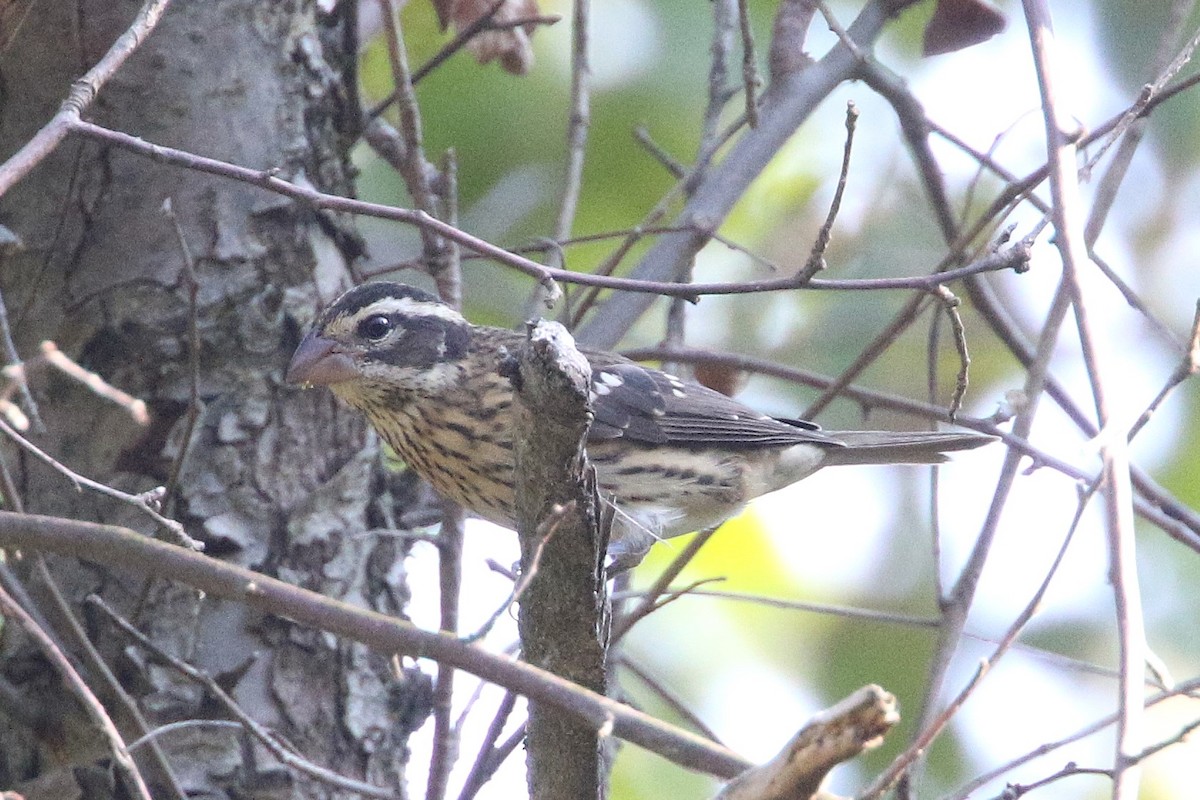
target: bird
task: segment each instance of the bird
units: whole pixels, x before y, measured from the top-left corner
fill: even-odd
[[[602,498],[614,505],[608,557],[627,565],[638,562],[655,541],[715,526],[737,515],[750,500],[795,483],[826,466],[864,464],[935,464],[947,461],[947,453],[986,445],[995,437],[971,432],[826,431],[806,420],[773,418],[721,393],[612,353],[581,348],[592,369],[589,399],[592,417],[585,444]],[[521,346],[525,335],[513,330],[476,325],[426,291],[401,283],[378,281],[354,286],[324,308],[298,346],[285,373],[286,382],[304,387],[323,386],[366,418],[395,453],[444,497],[477,516],[515,530],[513,425],[514,387],[498,366]]]

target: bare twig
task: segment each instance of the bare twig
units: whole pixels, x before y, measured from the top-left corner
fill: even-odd
[[[1128,433],[1128,439],[1134,438],[1150,420],[1170,394],[1183,382],[1200,371],[1200,301],[1197,301],[1188,348],[1163,387],[1134,423]]]
[[[84,368],[72,360],[51,341],[43,341],[40,346],[41,354],[46,363],[54,367],[83,385],[97,395],[126,409],[133,420],[141,426],[147,426],[150,421],[148,410],[145,402],[111,385],[99,375]]]
[[[943,797],[942,800],[965,800],[975,794],[979,789],[1010,771],[1062,748],[1093,735],[1118,721],[1119,713],[1112,713],[1061,739],[1043,744],[1031,751],[975,778],[955,791]],[[1196,678],[1145,700],[1145,707],[1150,708],[1167,700],[1183,696],[1192,696],[1200,690],[1200,678]]]
[[[529,564],[522,569],[519,576],[515,576],[513,589],[505,600],[473,634],[461,638],[466,643],[472,643],[482,640],[491,630],[497,621],[518,602],[539,570],[541,561],[546,545],[558,529],[559,525],[566,519],[566,514],[571,510],[564,507],[558,507],[539,524],[538,536],[539,540]],[[495,564],[493,568],[500,566]]]
[[[617,663],[637,678],[656,696],[684,720],[700,733],[715,742],[721,743],[721,739],[716,734],[704,721],[688,708],[684,700],[669,686],[649,673],[645,667],[622,652],[617,659]]]
[[[704,177],[679,216],[678,221],[705,231],[715,231],[748,186],[819,103],[838,85],[857,71],[858,58],[843,44],[839,43],[823,58],[802,71],[790,74],[774,82],[762,98],[759,126],[740,138],[721,162],[704,172]],[[668,282],[676,279],[710,238],[698,232],[665,235],[650,249],[632,273],[632,278]],[[579,331],[579,340],[591,347],[611,348],[631,325],[653,302],[652,296],[623,294],[614,296],[606,303],[604,314],[592,317]],[[847,33],[859,46],[866,47],[879,35],[889,17],[911,4],[908,0],[874,1],[867,4]]]
[[[470,800],[476,795],[483,785],[499,768],[503,763],[520,745],[524,741],[527,731],[527,723],[522,723],[500,744],[492,748],[488,755],[487,761],[477,775],[476,781],[465,784],[459,800]]]
[[[969,369],[971,361],[967,344],[965,328],[959,310],[960,300],[944,285],[940,285],[936,293],[950,322],[956,351],[959,357],[960,367],[957,375],[955,389],[948,408],[948,416],[951,421],[955,420],[969,385]]]
[[[426,800],[441,800],[446,794],[450,775],[458,750],[458,732],[451,719],[454,681],[454,668],[440,663],[433,691],[433,714],[434,722],[433,745],[426,791]],[[438,551],[439,566],[440,630],[457,636],[459,604],[461,591],[462,553],[465,515],[462,509],[448,503],[443,512]]]
[[[411,82],[414,86],[443,64],[453,55],[464,48],[477,36],[487,31],[497,31],[524,27],[530,25],[553,25],[560,21],[560,17],[556,15],[540,15],[499,21],[495,19],[495,14],[505,5],[505,0],[496,0],[491,7],[462,29],[433,56],[426,62],[412,72]],[[375,119],[399,98],[399,90],[394,91],[381,101],[368,112],[368,118]]]
[[[760,81],[757,70],[754,41],[749,15],[748,0],[738,0],[738,24],[741,36],[742,50],[742,79],[745,98],[745,114],[748,127],[752,129],[758,127],[758,106],[757,91]]]
[[[40,611],[27,590],[8,563],[0,563],[0,586],[29,613],[39,627],[52,637],[60,636],[65,640],[61,645],[55,637],[56,644],[76,654],[86,672],[103,684],[103,694],[110,699],[117,715],[115,721],[119,729],[124,726],[138,734],[145,734],[149,727],[136,702],[129,694],[92,643],[79,620],[74,607],[68,603],[42,552],[34,551],[26,556],[32,563],[33,576],[40,585],[48,604],[45,615]],[[151,742],[149,763],[147,767],[151,781],[158,784],[176,800],[183,800],[185,793],[160,747],[155,742]],[[24,513],[23,500],[14,483],[5,462],[0,457],[0,493],[4,506],[18,513]],[[126,748],[133,753],[135,744]],[[53,619],[53,626],[48,621],[48,617]]]
[[[0,419],[0,431],[16,444],[71,481],[78,489],[87,488],[109,497],[131,505],[140,510],[170,532],[183,544],[191,549],[199,551],[203,549],[203,544],[191,538],[180,523],[161,514],[157,509],[163,498],[162,487],[137,495],[132,495],[76,473],[26,439]]]
[[[463,787],[458,800],[470,800],[493,775],[498,764],[499,753],[496,744],[516,705],[516,693],[506,692],[486,732],[476,759],[464,781]]]
[[[668,589],[670,585],[716,532],[718,528],[714,527],[696,533],[679,553],[655,580],[649,589],[645,591],[639,604],[616,620],[612,626],[611,641],[613,645],[619,642],[636,623],[654,610],[659,599]]]
[[[143,800],[151,800],[151,794],[142,776],[127,749],[123,739],[103,705],[88,687],[71,662],[50,637],[34,620],[4,589],[0,586],[0,615],[20,626],[35,643],[71,692],[79,701],[105,741],[116,765],[117,769],[124,779],[126,791]]]
[[[301,758],[280,742],[278,738],[257,722],[209,675],[163,650],[112,608],[97,595],[90,595],[85,602],[104,614],[111,623],[156,658],[202,686],[206,693],[237,719],[235,726],[248,732],[274,755],[283,764],[328,785],[371,797],[390,798],[395,795],[390,791],[346,777]],[[157,736],[165,732],[161,727],[152,733]]]
[[[1143,745],[1143,718],[1142,681],[1147,649],[1136,562],[1129,463],[1126,438],[1123,433],[1104,437],[1101,448],[1106,490],[1104,494],[1110,557],[1110,578],[1115,596],[1121,677],[1118,699],[1119,718],[1113,770],[1114,800],[1137,797],[1141,769],[1133,758]],[[1082,351],[1101,428],[1109,427],[1110,421],[1096,343],[1087,323],[1085,304],[1078,272],[1086,257],[1075,157],[1076,153],[1065,112],[1060,108],[1055,87],[1058,77],[1057,51],[1048,7],[1040,0],[1023,0],[1042,100],[1049,154],[1055,240],[1063,263],[1064,281],[1071,295]]]
[[[71,90],[59,110],[45,126],[19,150],[0,166],[0,197],[50,154],[66,136],[92,102],[99,91],[150,34],[158,23],[171,0],[146,0],[128,29],[117,39],[97,64],[79,79],[73,82]]]
[[[403,156],[399,165],[406,186],[416,208],[430,216],[437,216],[437,197],[432,186],[431,174],[434,170],[425,157],[423,146],[422,123],[408,67],[407,54],[400,26],[398,0],[379,0],[384,22],[384,28],[400,117],[400,131],[404,141]],[[443,241],[435,231],[422,226],[419,230],[423,245],[423,253],[429,273],[437,274],[444,247]]]
[[[18,391],[34,432],[40,433],[45,431],[45,426],[40,417],[37,405],[29,389],[25,374],[24,365],[13,340],[8,318],[7,307],[2,294],[0,294],[0,336],[8,362],[3,371],[14,383]]]
[[[451,770],[458,752],[459,727],[450,723],[453,704],[454,670],[446,665],[439,665],[433,693],[434,740],[426,791],[426,800],[441,800],[446,794]],[[455,504],[444,502],[438,549],[440,611],[440,630],[457,635],[462,576],[462,555],[465,515],[464,510]],[[440,253],[428,253],[427,266],[432,272],[441,299],[457,310],[461,310],[462,298],[461,262],[457,245],[450,240],[442,240]],[[458,212],[457,191],[457,161],[452,151],[446,154],[441,177],[441,198],[444,215],[451,225],[457,225]]]
[[[868,609],[796,600],[787,600],[774,597],[713,589],[706,589],[693,586],[685,588],[669,588],[659,593],[697,598],[704,597],[737,602],[744,602],[774,608],[819,613],[848,619],[923,628],[936,628],[940,622],[935,618],[916,616]],[[613,599],[645,598],[649,591],[634,590],[614,594]]]
[[[590,0],[574,0],[572,23],[572,55],[570,112],[566,137],[567,157],[565,176],[555,229],[555,239],[560,240],[568,238],[572,231],[581,189],[587,137],[590,124],[590,70],[588,53]]]
[[[710,48],[711,59],[709,71],[706,103],[697,155],[697,163],[705,163],[709,153],[714,151],[720,138],[720,122],[723,111],[732,96],[731,88],[727,86],[729,65],[736,21],[745,6],[737,0],[715,0],[711,3],[713,19],[713,33]],[[685,339],[688,310],[685,298],[676,297],[670,302],[662,343],[667,347],[682,345]],[[640,128],[635,134],[644,145],[677,180],[682,180],[689,171],[651,141],[648,134]],[[689,266],[682,282],[691,283],[693,279],[692,270]],[[691,188],[685,183],[684,192],[690,196]],[[664,368],[671,370],[675,365],[665,364]],[[747,95],[748,100],[755,106],[757,102]]]
[[[649,131],[643,126],[638,126],[633,133],[634,139],[676,180],[682,179],[688,171],[685,165],[681,163],[656,142],[653,139]],[[628,232],[624,235],[628,235],[633,232]]]
[[[1080,498],[1075,515],[1054,559],[1031,598],[999,641],[990,657],[981,661],[976,674],[959,693],[954,700],[925,726],[902,754],[896,758],[885,772],[860,796],[860,800],[873,800],[881,795],[897,781],[926,750],[970,696],[988,670],[998,662],[1016,642],[1019,636],[1040,608],[1048,589],[1062,562],[1078,528],[1091,495],[1087,493]]]
[[[198,316],[197,301],[200,285],[195,269],[195,260],[169,197],[164,203],[163,212],[174,228],[183,260],[182,280],[188,294],[188,325],[190,386],[189,401],[183,432],[179,440],[179,451],[173,461],[165,487],[165,498],[173,498],[180,474],[193,442],[195,426],[201,413],[199,360],[201,347],[198,329]]]
[[[1081,767],[1071,761],[1055,773],[1051,775],[1028,784],[1011,784],[1006,787],[1002,797],[996,800],[1017,800],[1035,790],[1043,788],[1065,778],[1080,775],[1098,775],[1105,776],[1111,779],[1114,771],[1106,769]]]
[[[894,786],[946,726],[990,669],[990,662],[983,660],[979,664],[973,676],[957,697],[953,700],[921,730],[909,747],[866,789],[857,796],[857,800],[874,800]]]
[[[848,102],[846,112],[846,136],[841,167],[835,190],[826,219],[819,231],[805,266],[797,276],[799,282],[809,282],[817,273],[825,268],[824,255],[829,243],[833,226],[840,208],[847,182],[855,129],[859,113],[853,102]]]

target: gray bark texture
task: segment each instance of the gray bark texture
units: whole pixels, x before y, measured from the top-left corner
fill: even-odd
[[[603,557],[607,547],[600,524],[594,474],[587,462],[584,444],[591,419],[588,400],[592,369],[561,325],[541,321],[530,326],[529,340],[521,349],[514,378],[517,401],[514,407],[515,476],[522,573],[529,583],[521,597],[518,620],[523,657],[528,662],[601,694],[605,693],[608,614]],[[606,774],[597,731],[557,709],[531,701],[526,742],[531,800],[580,800],[602,796]]]
[[[166,510],[216,556],[378,611],[398,614],[406,599],[400,547],[394,539],[358,535],[391,519],[372,496],[399,497],[381,476],[364,422],[324,392],[301,392],[283,385],[281,370],[316,308],[346,284],[359,246],[351,221],[305,207],[251,186],[174,168],[75,135],[0,200],[0,221],[20,242],[0,263],[0,283],[17,347],[46,430],[32,440],[76,472],[135,494],[164,484],[181,449],[192,392],[192,357],[197,357],[199,417]],[[341,2],[329,16],[313,2],[211,1],[174,3],[152,35],[102,91],[86,116],[97,123],[160,144],[258,169],[335,193],[353,193],[347,153],[360,120],[355,90],[353,2]],[[273,618],[259,618],[237,603],[211,601],[186,587],[53,558],[50,568],[76,611],[83,596],[96,592],[166,650],[208,672],[256,719],[284,736],[304,757],[335,772],[401,791],[407,733],[423,720],[429,686],[419,672],[393,677],[385,657]],[[50,669],[9,624],[0,643],[0,739],[0,789],[20,788],[28,798],[98,796],[77,786],[106,752]],[[97,60],[131,21],[140,4],[126,0],[39,0],[10,48],[1,55],[0,159],[9,157],[52,116],[74,80]],[[136,752],[156,796],[332,798],[346,794],[284,768],[229,728],[191,727],[165,734],[157,740],[174,778]],[[193,683],[139,650],[102,618],[88,616],[86,631],[152,728],[168,722],[229,716]],[[56,472],[5,442],[1,454],[26,511],[126,525],[159,536],[151,519],[129,506],[75,487]],[[36,359],[41,341],[50,340],[81,365],[149,405],[150,425]],[[161,211],[169,199],[196,263],[198,354],[189,342],[189,285],[174,224]],[[39,609],[50,606],[32,554],[8,554],[7,561]],[[126,742],[144,733],[114,711]],[[84,668],[84,678],[104,698],[101,677]]]

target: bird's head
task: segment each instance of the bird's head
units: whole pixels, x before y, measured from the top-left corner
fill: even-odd
[[[454,379],[469,345],[472,329],[463,317],[428,292],[399,283],[377,282],[359,285],[340,296],[322,312],[298,347],[286,372],[287,383],[327,386],[350,404],[361,407],[389,394],[410,392],[436,394],[439,387]]]

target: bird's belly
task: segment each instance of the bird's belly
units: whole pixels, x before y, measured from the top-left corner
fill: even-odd
[[[663,447],[631,447],[629,442],[598,442],[588,445],[588,455],[595,467],[602,497],[614,499],[617,511],[612,538],[618,540],[635,528],[658,539],[675,536],[718,524],[736,514],[755,494],[750,467],[758,466],[748,461],[731,459],[729,454],[712,450]]]

